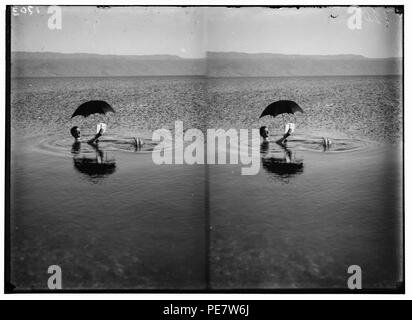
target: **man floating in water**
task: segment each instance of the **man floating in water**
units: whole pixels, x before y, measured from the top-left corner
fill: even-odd
[[[287,138],[293,133],[294,124],[293,127],[291,126],[288,127],[286,132],[285,133],[281,138],[276,141],[276,143],[281,144],[285,143],[287,142]],[[268,128],[265,126],[261,126],[259,132],[260,130],[260,134],[263,139],[264,142],[268,142],[269,132]],[[290,125],[289,123],[288,125]]]
[[[93,114],[105,114],[109,112],[115,113],[115,111],[110,104],[105,101],[99,100],[91,100],[82,104],[76,109],[71,118],[78,116],[88,117]],[[105,133],[107,126],[105,123],[99,123],[97,126],[97,132],[95,136],[91,139],[86,142],[92,145],[99,142],[99,138]],[[73,126],[70,131],[72,135],[75,139],[75,143],[80,143],[79,139],[80,139],[81,134],[80,130],[77,126]],[[137,152],[143,145],[143,140],[137,137],[133,137],[133,144]]]
[[[73,137],[74,137],[75,141],[75,143],[80,143],[81,132],[79,127],[75,126],[71,128],[70,132]],[[103,128],[101,128],[93,138],[87,141],[87,143],[91,144],[98,143],[98,139],[102,136],[104,132]]]
[[[287,138],[293,133],[295,128],[295,124],[291,123],[289,123],[285,125],[285,132],[283,136],[279,139],[275,141],[279,145],[283,146],[287,143]],[[269,131],[267,127],[265,126],[261,126],[259,132],[260,130],[260,136],[261,136],[263,140],[263,144],[268,144]],[[320,143],[325,151],[329,150],[332,145],[332,140],[326,137],[322,137],[322,139]]]
[[[99,142],[99,138],[105,133],[105,129],[106,127],[101,124],[99,124],[97,130],[98,128],[98,131],[92,139],[88,140],[87,141],[88,144],[93,145],[97,144]],[[75,126],[70,129],[71,136],[72,135],[73,136],[75,140],[75,144],[79,144],[81,143],[80,139],[81,135],[80,127]],[[133,137],[133,142],[131,143],[135,148],[136,150],[140,150],[144,143],[143,140],[137,137]]]

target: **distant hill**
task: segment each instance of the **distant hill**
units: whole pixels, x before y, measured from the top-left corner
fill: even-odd
[[[211,58],[239,59],[297,59],[308,58],[316,60],[323,60],[327,59],[338,60],[363,59],[368,59],[361,55],[346,54],[338,55],[291,55],[268,53],[252,53],[230,52],[208,52],[208,57]]]
[[[169,55],[151,55],[147,56],[121,55],[75,54],[67,54],[46,52],[42,53],[20,52],[13,52],[11,55],[11,71],[12,77],[60,77],[91,76],[151,76],[174,75],[201,75],[205,73],[205,61],[201,59],[183,59],[177,56]]]
[[[78,53],[74,54],[68,54],[48,52],[41,53],[37,52],[12,52],[11,57],[11,67],[12,77],[26,77],[103,76],[151,76],[206,75],[213,77],[279,76],[373,75],[390,75],[402,73],[402,62],[401,58],[372,59],[357,55],[289,55],[262,53],[252,54],[233,52],[208,52],[207,59],[184,59],[180,57],[171,55],[148,55],[144,56],[130,55],[106,55]]]
[[[270,54],[254,54],[236,53],[230,52],[226,53],[210,52],[208,55],[208,74],[213,77],[232,76],[305,76],[348,75],[390,75],[402,73],[402,62],[401,58],[372,59],[357,55],[292,55]]]

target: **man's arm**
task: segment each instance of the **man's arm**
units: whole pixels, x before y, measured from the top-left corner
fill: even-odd
[[[284,142],[291,134],[292,130],[291,128],[287,131],[288,132],[284,134],[282,138],[276,141],[276,143],[280,144],[284,143]]]
[[[100,129],[98,133],[94,136],[95,137],[91,139],[87,142],[91,144],[98,142],[99,141],[97,141],[99,137],[101,137],[103,133],[103,129]]]

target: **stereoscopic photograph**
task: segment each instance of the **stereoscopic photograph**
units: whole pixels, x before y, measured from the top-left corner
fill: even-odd
[[[6,17],[6,264],[5,289],[7,293],[44,292],[162,292],[339,293],[404,293],[403,74],[403,6],[244,7],[204,6],[19,6],[7,6]]]

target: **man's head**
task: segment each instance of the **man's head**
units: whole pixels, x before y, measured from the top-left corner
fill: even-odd
[[[73,126],[75,127],[72,127],[70,131],[72,136],[76,139],[76,140],[80,138],[81,133],[79,128],[77,126]]]
[[[259,132],[260,130],[260,136],[265,140],[267,139],[269,135],[269,131],[267,127],[265,126],[261,126]]]

